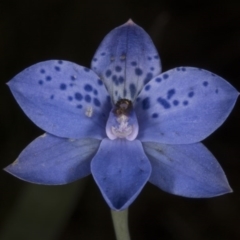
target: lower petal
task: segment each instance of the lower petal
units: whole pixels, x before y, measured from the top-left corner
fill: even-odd
[[[200,143],[181,145],[167,145],[150,142],[146,143],[143,143],[144,150],[150,161],[152,166],[152,173],[149,181],[163,190],[169,193],[187,197],[198,198],[207,198],[216,196],[231,192],[232,192],[225,175],[221,167],[213,155]]]
[[[128,207],[136,198],[148,180],[151,173],[151,165],[143,150],[141,142],[137,140],[131,141],[120,139],[113,140],[105,139],[102,141],[98,151],[91,163],[91,169],[93,176],[110,208],[114,210],[122,210]]]
[[[86,139],[76,140],[56,137],[49,134],[44,134],[36,139],[25,148],[15,162],[6,167],[4,170],[18,178],[33,183],[51,185],[56,185],[65,184],[77,180],[90,174],[90,161],[98,149],[100,141],[95,139]]]

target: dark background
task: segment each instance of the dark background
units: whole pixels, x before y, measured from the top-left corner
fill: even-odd
[[[1,142],[0,167],[2,168],[14,161],[22,149],[42,132],[24,114],[15,101],[5,83],[26,67],[40,61],[50,59],[65,59],[89,67],[91,59],[102,38],[113,28],[126,22],[130,17],[150,34],[160,54],[164,71],[177,66],[194,66],[209,70],[223,77],[240,91],[240,1],[226,0],[221,1],[207,0],[187,0],[177,1],[171,0],[117,1],[79,0],[0,0],[0,110],[1,116],[0,129]],[[238,102],[229,118],[217,131],[203,142],[216,157],[226,172],[234,193],[210,199],[189,199],[168,194],[148,183],[137,199],[130,207],[129,222],[132,240],[230,240],[240,239],[240,124],[240,105]],[[0,240],[7,240],[102,240],[115,239],[109,210],[91,176],[72,184],[53,187],[39,186],[23,182],[2,171],[0,171]]]

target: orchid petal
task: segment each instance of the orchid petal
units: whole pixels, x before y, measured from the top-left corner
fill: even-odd
[[[229,185],[226,177],[220,165],[211,153],[205,148],[203,144],[199,143],[179,145],[168,145],[150,142],[143,143],[144,150],[150,161],[152,166],[152,173],[149,181],[163,190],[172,194],[188,197],[197,198],[207,198],[216,196],[231,192],[232,191]]]
[[[26,69],[14,77],[8,84],[15,98],[26,114],[36,125],[55,136],[71,138],[82,138],[89,137],[101,139],[106,136],[105,131],[105,126],[111,106],[109,102],[110,98],[102,82],[95,73],[88,69],[71,62],[52,60],[38,63]]]
[[[91,170],[94,178],[110,208],[116,210],[122,210],[128,207],[136,198],[149,178],[151,171],[151,166],[143,150],[141,142],[137,140],[131,141],[120,139],[112,140],[106,139],[102,140],[101,144],[97,153],[94,157],[91,163]]]
[[[25,148],[15,162],[5,168],[5,171],[25,181],[33,183],[51,185],[56,185],[65,184],[77,180],[90,174],[90,162],[99,147],[100,141],[96,139],[84,139],[76,140],[56,137],[48,134],[44,134],[36,139]]]
[[[217,129],[226,119],[232,110],[237,98],[239,94],[229,83],[220,77],[213,74],[205,70],[188,67],[181,67],[166,72],[151,80],[144,88],[137,99],[135,109],[139,124],[139,133],[138,138],[142,141],[150,141],[168,144],[187,144],[201,141]]]
[[[161,63],[156,49],[148,34],[140,27],[130,20],[125,24],[116,28],[109,33],[104,39],[97,50],[92,61],[92,68],[101,78],[105,84],[115,104],[120,99],[126,98],[130,100],[134,100],[145,84],[150,81],[153,77],[158,75],[161,71]]]

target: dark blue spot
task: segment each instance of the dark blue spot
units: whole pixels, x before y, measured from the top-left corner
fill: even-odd
[[[171,99],[174,94],[176,93],[175,89],[170,89],[167,93],[167,99]]]
[[[117,85],[119,84],[118,79],[116,75],[113,75],[112,78],[113,82]]]
[[[157,55],[154,56],[155,59],[159,59],[159,56]]]
[[[135,71],[136,75],[140,76],[140,74],[141,76],[143,72],[140,68],[136,68]]]
[[[84,71],[89,72],[91,70],[87,68],[85,68],[87,67],[84,67]]]
[[[119,72],[123,69],[119,66],[116,66],[115,68],[116,72]]]
[[[103,52],[102,51],[101,56],[103,56],[107,53]]]
[[[55,70],[58,71],[60,71],[60,67],[56,66],[55,65]]]
[[[167,74],[163,74],[163,78],[166,79],[170,76]]]
[[[208,82],[206,81],[204,81],[203,83],[203,87],[204,85],[205,87],[208,86]]]
[[[162,79],[160,78],[156,78],[155,81],[157,82],[161,82]]]
[[[217,90],[216,88],[215,93],[218,94],[218,89]]]
[[[182,69],[179,67],[176,68],[178,72],[179,71]]]
[[[158,114],[157,113],[153,113],[152,116],[152,118],[157,118],[158,116]]]
[[[91,85],[90,84],[86,84],[84,87],[84,90],[88,92],[91,92],[93,89]]]
[[[51,94],[50,99],[54,99],[54,95],[52,95]]]
[[[85,95],[85,98],[84,98],[86,102],[89,102],[87,103],[91,102],[91,98],[90,95],[86,94],[88,95]]]
[[[97,60],[97,58],[93,58],[93,61],[96,62]]]
[[[154,67],[151,67],[150,70],[153,71],[154,69]]]
[[[213,76],[215,76],[215,74],[213,73],[210,74]]]
[[[100,102],[97,98],[94,98],[94,101],[93,101],[95,105],[95,106],[100,107],[101,103]]]
[[[75,94],[75,99],[79,101],[81,101],[83,98],[82,94],[78,92],[76,93]]]
[[[137,62],[134,61],[132,62],[131,63],[132,66],[137,66]]]
[[[171,106],[168,101],[160,97],[156,100],[166,109],[169,109]]]
[[[72,81],[76,80],[76,76],[73,76],[72,74],[71,79],[72,80],[74,80]]]
[[[153,77],[153,74],[149,72],[149,74],[148,72],[144,80],[144,84],[148,83]]]
[[[141,98],[139,97],[135,100],[138,102],[139,102]]]
[[[69,85],[72,87],[75,85],[71,83]]]
[[[94,95],[98,95],[98,91],[95,89],[94,91]]]
[[[118,79],[119,83],[123,83],[124,81],[124,79],[121,75]]]
[[[174,100],[173,103],[174,106],[176,106],[180,103],[179,102],[178,100]]]
[[[185,106],[188,105],[188,101],[184,100],[186,101],[183,101],[183,105]]]
[[[118,91],[116,89],[115,94],[116,97],[118,95]]]
[[[39,85],[43,85],[43,81],[41,80],[38,81]]]
[[[61,64],[64,62],[61,60],[59,60],[58,63]]]
[[[107,102],[111,103],[111,100],[110,96],[107,96]]]
[[[112,73],[111,70],[107,70],[106,73],[106,77],[110,77]]]
[[[186,68],[182,67],[181,69],[182,71],[186,71]]]
[[[46,70],[42,69],[39,71],[43,74],[46,72],[44,71]]]
[[[153,58],[149,57],[146,59],[150,60]]]
[[[188,93],[188,97],[191,98],[194,96],[194,92],[192,91]]]
[[[77,108],[81,109],[82,107],[82,105],[80,104],[76,106],[78,107]]]
[[[130,84],[130,90],[131,98],[133,99],[136,93],[136,88],[135,84]]]
[[[66,90],[67,86],[67,85],[63,83],[61,84],[60,85],[60,89],[62,90]]]
[[[100,86],[103,85],[103,82],[99,79],[98,78],[98,83]]]
[[[52,77],[51,79],[51,76],[47,76],[46,79],[46,81],[51,81]]]
[[[145,110],[149,109],[150,107],[150,101],[149,97],[147,97],[143,100],[142,101],[142,109]]]
[[[68,96],[68,100],[71,101],[73,100],[73,97],[72,96]]]
[[[149,90],[151,86],[150,85],[146,85],[148,86],[145,86],[145,90],[148,91]]]

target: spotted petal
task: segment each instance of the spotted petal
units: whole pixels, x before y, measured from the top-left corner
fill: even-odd
[[[143,143],[144,150],[150,161],[152,166],[152,173],[149,181],[165,191],[174,194],[187,197],[200,198],[207,198],[216,196],[231,192],[232,191],[229,185],[223,170],[214,157],[201,143],[178,145],[169,145],[145,142],[147,143]]]
[[[161,71],[160,60],[156,49],[152,41],[146,32],[140,27],[130,20],[125,24],[116,28],[109,33],[104,39],[96,52],[92,61],[92,68],[103,80],[114,102],[115,102],[121,98],[126,98],[133,101],[144,85],[154,77],[158,75]]]
[[[151,141],[169,144],[187,144],[201,141],[214,131],[226,120],[234,105],[239,94],[230,84],[220,77],[213,74],[207,71],[195,68],[187,67],[181,67],[166,72],[153,79],[144,87],[137,100],[135,108],[139,123],[139,133],[138,138],[143,141]]]
[[[102,82],[95,73],[91,70],[70,62],[63,61],[52,60],[38,63],[26,69],[14,77],[8,84],[14,96],[19,104],[27,115],[34,123],[47,132],[60,137],[77,138],[91,137],[101,139],[105,136],[105,126],[111,106],[109,102],[110,98]]]
[[[100,141],[95,139],[85,139],[75,140],[56,137],[48,134],[44,134],[36,139],[25,148],[15,162],[5,168],[5,170],[16,177],[29,182],[40,184],[54,185],[65,184],[77,180],[90,174],[90,162],[99,147]]]
[[[97,153],[91,163],[91,169],[93,176],[110,208],[116,210],[122,210],[128,207],[135,199],[149,178],[151,171],[151,166],[143,150],[141,142],[137,140],[131,141],[120,139],[112,140],[104,139],[101,144]]]

